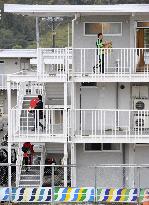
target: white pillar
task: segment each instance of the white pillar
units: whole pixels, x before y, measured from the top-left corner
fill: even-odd
[[[129,169],[129,173],[128,178],[129,176],[128,181],[128,185],[131,189],[132,186],[132,188],[135,187],[135,168],[131,167]],[[135,144],[129,144],[129,163],[130,165],[135,164]]]
[[[71,187],[76,187],[76,168],[77,170],[76,165],[76,145],[77,144],[73,143],[71,145],[71,166],[72,164],[71,173]]]
[[[68,173],[67,166],[68,153],[67,148],[68,150],[67,143],[67,82],[65,82],[64,85],[64,106],[63,121],[63,128],[64,136],[66,140],[66,142],[64,144],[64,167],[65,165],[64,170],[64,187],[67,187],[67,171]]]
[[[9,166],[8,173],[8,185],[10,189],[11,187],[11,144],[12,138],[11,133],[12,135],[11,126],[11,82],[9,78],[9,77],[8,75],[7,82],[7,90],[8,106],[8,162]]]
[[[75,136],[75,116],[76,100],[76,83],[72,82],[71,85],[71,121],[70,119],[71,123],[71,142],[72,140],[71,147],[71,166],[72,164],[71,173],[71,186],[74,187],[76,186],[76,166],[75,168],[76,164],[76,144],[73,143],[73,140]]]

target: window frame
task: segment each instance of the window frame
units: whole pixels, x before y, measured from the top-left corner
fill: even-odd
[[[84,22],[83,29],[83,35],[85,36],[92,37],[90,36],[94,37],[92,36],[97,36],[97,34],[85,34],[85,24],[88,23],[101,23],[102,25],[102,31],[100,32],[102,32],[104,36],[122,36],[123,30],[123,25],[122,27],[123,22]],[[112,23],[110,24],[114,23],[112,24],[117,23],[119,23],[121,28],[121,33],[117,34],[104,34],[103,31],[103,24],[106,23]]]
[[[92,143],[83,143],[83,151],[89,153],[93,153],[91,152],[95,153],[99,152],[100,154],[102,152],[103,153],[107,152],[120,153],[122,152],[122,144],[120,143],[107,143],[110,144],[120,144],[120,149],[118,150],[103,150],[103,144],[105,143],[98,143],[101,144],[101,150],[92,150],[88,151],[90,150],[85,150],[85,144],[94,144]]]

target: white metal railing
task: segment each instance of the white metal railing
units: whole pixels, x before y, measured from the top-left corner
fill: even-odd
[[[41,140],[42,141],[47,140],[53,138],[55,138],[55,136],[59,136],[61,140],[64,138],[63,126],[63,116],[64,110],[60,109],[51,109],[31,110],[30,113],[28,109],[23,109],[19,110],[15,108],[11,108],[11,130],[12,134],[10,135],[15,138],[24,139],[25,136],[25,140],[29,140],[31,136],[35,138],[35,141]],[[22,115],[18,118],[18,111]],[[19,121],[19,123],[17,123],[17,117]],[[42,137],[44,134],[44,140],[43,137]]]
[[[137,77],[148,78],[149,76],[149,48],[104,48],[100,49],[92,48],[52,48],[54,49],[48,48],[38,48],[37,51],[37,72],[22,71],[18,73],[12,75],[14,81],[16,81],[14,77],[18,77],[23,76],[33,78],[36,80],[43,78],[45,79],[50,77],[55,78],[59,80],[67,80],[66,76],[72,77],[78,78],[81,81],[83,81],[85,77],[89,77],[88,80],[90,81],[98,79],[111,78],[117,80],[125,77],[130,80]],[[2,84],[5,80],[5,75],[1,75],[2,81],[1,79]]]
[[[74,137],[78,137],[80,139],[84,139],[85,137],[89,137],[89,139],[93,139],[97,138],[102,140],[103,139],[107,139],[108,137],[116,140],[121,138],[119,137],[121,137],[128,140],[128,141],[132,139],[143,139],[143,138],[147,139],[149,134],[149,110],[126,110],[104,109],[106,110],[100,109],[78,109],[74,110],[69,110],[69,119],[68,123],[69,133],[70,135],[74,134]],[[73,130],[74,133],[72,133],[72,128]],[[71,122],[73,122],[73,126],[72,124]]]
[[[19,84],[19,88],[17,94],[17,105],[15,106],[16,112],[16,120],[15,118],[16,122],[16,128],[20,126],[20,121],[21,111],[23,103],[23,99],[26,93],[26,82],[20,82]],[[10,116],[11,118],[11,120],[13,120],[12,116]]]
[[[64,48],[53,48],[55,49],[47,48],[39,48],[37,54],[38,52],[37,67],[37,72],[40,77],[46,77],[47,75],[51,77],[56,77],[61,79],[67,76],[68,69],[71,67],[72,63],[72,49]]]
[[[73,50],[73,61],[74,65],[73,68],[71,75],[75,77],[85,77],[89,76],[91,80],[95,78],[116,77],[114,78],[129,77],[127,78],[138,76],[149,77],[149,49],[143,48],[104,48],[100,49],[90,48],[76,48],[74,49]]]
[[[44,83],[32,82],[30,82],[26,84],[26,94],[35,95],[44,95],[45,92],[45,88]]]

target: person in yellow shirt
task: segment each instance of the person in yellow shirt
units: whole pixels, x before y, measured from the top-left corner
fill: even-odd
[[[104,50],[101,48],[104,48],[103,35],[102,33],[98,33],[97,37],[98,35],[98,38],[96,42],[97,51],[98,59],[98,65],[99,63],[98,67],[99,66],[102,73],[104,73]]]

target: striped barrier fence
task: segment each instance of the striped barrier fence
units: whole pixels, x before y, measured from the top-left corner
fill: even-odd
[[[93,187],[83,187],[81,188],[55,188],[54,191],[54,201],[57,202],[94,202],[95,200],[95,188]]]
[[[52,189],[47,187],[43,187],[38,188],[13,188],[10,190],[11,192],[11,201],[14,202],[51,202],[52,200]],[[8,201],[10,200],[9,196],[9,188],[0,188],[0,201]]]
[[[20,202],[53,202],[51,201],[58,202],[96,202],[94,201],[101,202],[105,202],[110,203],[114,202],[127,203],[137,203],[138,199],[138,193],[139,195],[139,202],[142,203],[146,200],[146,194],[148,194],[149,196],[149,189],[140,189],[140,190],[133,188],[134,189],[129,189],[123,188],[119,189],[109,188],[111,189],[99,188],[95,189],[94,187],[79,187],[73,188],[69,187],[65,188],[61,187],[55,187],[53,190],[51,187],[27,188],[13,188],[9,190],[9,189],[10,188],[6,187],[5,188],[1,187],[0,190],[0,202],[4,201],[6,202],[11,200],[11,201],[15,203]],[[53,201],[52,198],[52,190],[53,192]]]
[[[125,189],[127,188],[117,189],[112,188],[110,189],[104,189],[102,188],[98,189],[97,187],[96,194],[96,200],[99,202],[127,202],[125,203],[130,202],[137,202],[137,189]]]
[[[9,201],[10,199],[9,200],[9,196],[10,192],[9,194],[9,188],[5,187],[7,188],[0,187],[0,202],[5,201]]]
[[[148,201],[149,203],[149,189],[140,189],[139,203],[140,202],[144,202]]]

